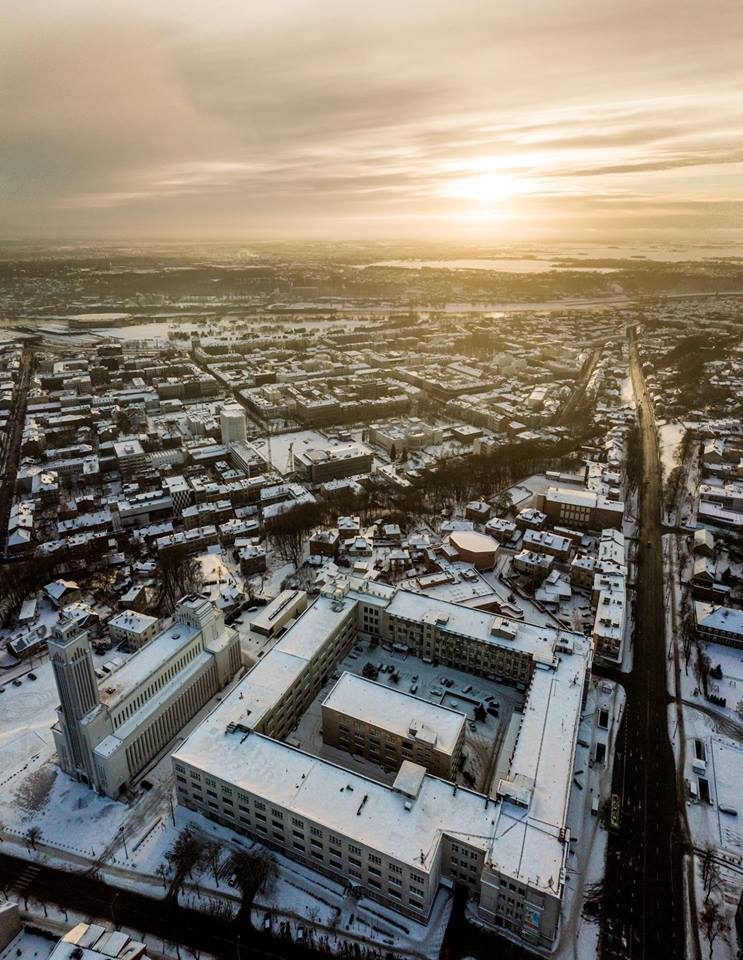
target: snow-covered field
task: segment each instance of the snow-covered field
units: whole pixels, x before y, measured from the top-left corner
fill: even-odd
[[[663,475],[664,479],[668,477],[673,468],[679,464],[679,452],[686,429],[685,424],[673,421],[659,424],[660,457]]]

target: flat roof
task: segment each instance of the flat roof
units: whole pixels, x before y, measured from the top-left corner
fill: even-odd
[[[275,625],[274,621],[278,618],[285,609],[290,609],[300,603],[307,601],[307,595],[304,591],[293,589],[288,589],[283,591],[255,615],[251,625],[259,629],[269,630]]]
[[[225,699],[216,712],[220,714],[219,721],[226,725],[231,722],[238,723],[254,728],[262,719],[282,698],[305,669],[313,657],[321,651],[331,632],[348,618],[355,615],[353,602],[344,603],[321,596],[305,610],[264,658],[258,661],[235,689]]]
[[[157,635],[136,653],[121,667],[107,676],[100,689],[101,701],[111,707],[133,692],[155,672],[168,662],[192,641],[201,631],[185,623],[177,622]],[[111,694],[105,692],[114,689]]]
[[[129,609],[125,609],[114,616],[107,622],[109,627],[113,626],[117,628],[135,633],[140,633],[146,630],[157,622],[157,618],[152,616]]]
[[[538,625],[508,618],[501,615],[484,612],[429,596],[400,589],[387,606],[388,615],[418,622],[434,622],[439,630],[473,638],[485,643],[501,646],[544,659],[553,657],[555,644],[562,635],[584,642],[583,635],[559,629],[552,624]],[[506,639],[492,633],[492,627],[505,620],[515,631],[514,639]]]
[[[429,873],[436,860],[436,850],[442,832],[453,832],[486,851],[495,825],[498,804],[482,796],[429,775],[424,776],[418,796],[414,800],[386,785],[257,733],[225,733],[223,725],[213,722],[216,711],[173,753],[174,762],[184,762],[213,775],[224,782],[290,810],[297,816],[303,817],[352,839],[356,839],[396,861],[407,864],[423,873]]]
[[[463,713],[441,706],[348,672],[344,672],[323,701],[322,705],[350,717],[361,720],[405,739],[409,738],[428,743],[439,751],[448,754],[453,753],[467,719]]]
[[[454,530],[449,536],[450,541],[458,549],[474,553],[494,553],[498,551],[499,546],[496,540],[487,535],[472,531],[458,531]]]

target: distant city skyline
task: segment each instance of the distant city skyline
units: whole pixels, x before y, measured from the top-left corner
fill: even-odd
[[[5,9],[0,49],[0,238],[344,239],[535,240],[623,241],[630,239],[740,240],[743,220],[743,69],[740,52],[743,7],[731,0],[584,4],[574,0],[490,3],[471,0],[365,4],[302,0],[205,3],[65,0],[53,5],[35,0]]]

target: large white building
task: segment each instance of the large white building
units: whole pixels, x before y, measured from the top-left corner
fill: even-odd
[[[549,949],[556,941],[571,838],[567,822],[577,736],[592,660],[592,644],[582,636],[550,626],[535,626],[367,581],[340,581],[311,604],[247,676],[173,754],[178,802],[277,849],[416,920],[426,921],[441,882],[463,884],[477,903],[481,919],[536,946]],[[383,784],[283,742],[361,634],[406,647],[410,654],[513,684],[525,693],[520,725],[511,752],[485,795],[428,774],[424,767],[404,758],[393,785]]]
[[[226,445],[241,442],[245,442],[247,437],[247,420],[245,411],[242,406],[235,404],[231,404],[223,407],[220,413],[221,435],[222,443]]]
[[[175,608],[172,625],[155,636],[117,670],[106,676],[99,687],[95,673],[88,635],[73,619],[60,620],[47,644],[61,702],[53,732],[61,768],[71,775],[113,798],[125,791],[134,777],[234,675],[240,667],[238,633],[225,626],[222,614],[201,594],[184,597]]]

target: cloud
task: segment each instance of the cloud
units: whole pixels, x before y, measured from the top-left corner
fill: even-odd
[[[453,201],[446,186],[470,175],[520,178],[521,187],[492,218],[533,224],[539,215],[571,218],[579,206],[603,230],[620,229],[622,219],[647,217],[656,197],[682,211],[685,199],[707,201],[707,230],[729,223],[724,204],[734,195],[728,177],[740,177],[743,76],[736,37],[743,25],[743,6],[720,0],[711,12],[692,0],[626,0],[621,4],[552,0],[379,1],[374,6],[317,0],[177,2],[61,0],[55,5],[30,0],[9,10],[0,43],[0,213],[6,234],[221,236],[365,232],[368,221],[392,233],[406,224],[440,221],[456,231],[457,209],[464,224],[485,212],[473,202]],[[624,204],[597,211],[596,191],[625,196]]]

